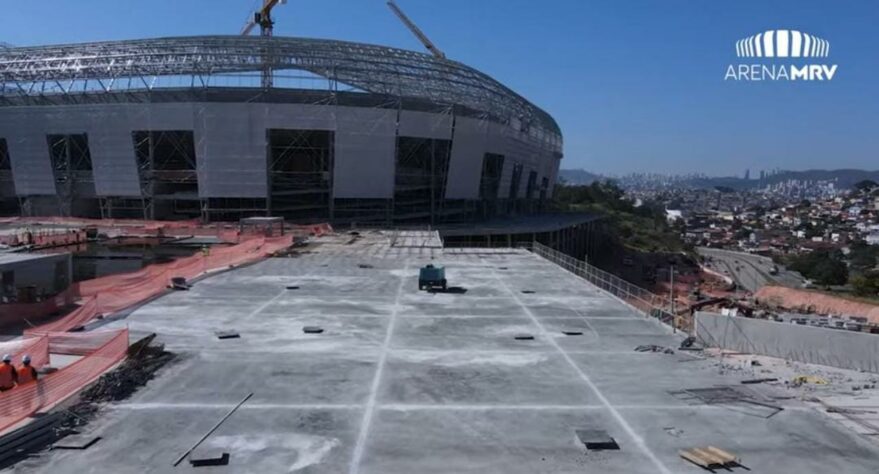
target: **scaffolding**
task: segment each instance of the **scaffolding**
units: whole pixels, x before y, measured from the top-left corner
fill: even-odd
[[[59,215],[68,217],[74,215],[86,217],[93,216],[96,209],[96,195],[92,164],[88,143],[88,138],[86,134],[47,135],[47,141],[58,203]]]
[[[271,214],[285,217],[292,220],[312,219],[329,220],[333,214],[332,175],[334,132],[324,130],[309,130],[267,129],[269,195],[268,210]]]
[[[396,147],[394,201],[394,222],[412,221],[436,223],[438,217],[442,215],[442,207],[445,194],[451,148],[451,140],[447,140],[411,137],[398,137]]]
[[[0,137],[0,215],[19,215],[21,211],[15,189],[8,149],[6,140]]]

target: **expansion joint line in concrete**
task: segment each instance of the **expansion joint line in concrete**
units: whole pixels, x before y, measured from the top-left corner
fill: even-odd
[[[256,316],[271,305],[280,299],[290,291],[285,288],[282,288],[279,293],[259,306],[254,310],[243,318],[241,319],[247,320],[252,318]],[[296,277],[301,279],[311,275],[316,269],[313,269],[300,276]]]
[[[369,397],[364,409],[364,413],[349,469],[349,474],[358,474],[372,420],[376,407],[377,398],[392,339],[396,321],[400,308],[400,303],[408,271],[409,264],[407,259],[396,293],[394,304],[389,319],[388,326],[382,346],[374,377],[371,385]]]
[[[661,474],[671,474],[671,472],[649,448],[644,441],[634,430],[628,422],[603,394],[585,372],[580,368],[566,351],[560,346],[556,340],[546,329],[540,321],[503,279],[499,277],[493,267],[483,260],[483,262],[491,272],[493,277],[510,295],[529,317],[544,337],[557,351],[597,397],[601,403],[643,453],[654,465]]]

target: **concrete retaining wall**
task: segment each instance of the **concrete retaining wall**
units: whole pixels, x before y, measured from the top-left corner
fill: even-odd
[[[725,316],[713,313],[696,312],[696,337],[709,347],[717,347],[726,349],[842,368],[879,373],[879,335],[821,328],[747,318]]]

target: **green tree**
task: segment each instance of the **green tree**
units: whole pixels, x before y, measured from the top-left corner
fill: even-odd
[[[851,282],[854,292],[857,296],[868,297],[875,297],[879,296],[879,271],[874,270],[852,277]]]
[[[792,258],[788,266],[793,270],[799,272],[808,278],[819,284],[826,285],[844,285],[848,280],[848,268],[843,259],[842,253],[837,250],[833,251],[823,250],[817,250],[810,253],[805,254]]]
[[[850,252],[848,256],[851,268],[856,271],[861,272],[867,271],[876,267],[879,262],[879,246],[875,246],[869,245],[862,241],[854,243],[850,247]]]

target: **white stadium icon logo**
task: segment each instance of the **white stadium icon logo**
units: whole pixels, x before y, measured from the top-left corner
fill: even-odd
[[[777,30],[770,30],[736,41],[736,53],[738,57],[793,58],[802,57],[828,57],[830,46],[828,41],[800,31],[779,29]]]

